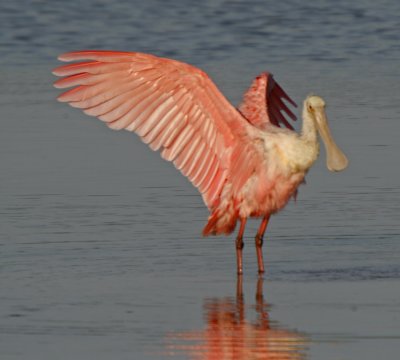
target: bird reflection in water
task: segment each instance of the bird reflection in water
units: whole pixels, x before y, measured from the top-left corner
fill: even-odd
[[[277,323],[270,320],[268,312],[270,307],[263,299],[263,278],[259,278],[257,283],[256,300],[255,306],[245,308],[242,286],[242,277],[238,276],[236,298],[222,298],[206,299],[204,303],[204,311],[206,326],[204,330],[167,334],[167,355],[180,357],[184,355],[189,359],[208,360],[239,360],[243,359],[294,360],[306,359],[307,338],[302,334],[296,331],[281,328]],[[245,313],[248,308],[252,310],[250,314]],[[250,317],[256,319],[251,322]]]

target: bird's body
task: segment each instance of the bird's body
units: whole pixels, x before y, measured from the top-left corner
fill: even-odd
[[[295,105],[268,72],[259,75],[245,94],[243,102],[237,110],[231,105],[204,72],[188,64],[140,53],[97,51],[68,52],[59,58],[64,61],[91,60],[65,65],[54,70],[54,74],[65,77],[54,84],[57,88],[75,87],[59,96],[59,100],[83,109],[86,114],[98,117],[114,130],[124,129],[135,132],[154,150],[160,150],[163,158],[173,163],[200,190],[204,201],[211,213],[203,231],[203,235],[231,233],[240,219],[241,225],[236,243],[238,259],[238,273],[242,272],[241,255],[243,244],[242,238],[246,219],[250,217],[264,217],[256,238],[257,251],[260,273],[264,271],[261,252],[262,238],[270,216],[283,208],[296,193],[308,170],[315,161],[319,153],[318,132],[324,140],[327,151],[327,165],[330,170],[339,171],[347,166],[347,159],[333,141],[328,128],[324,110],[325,102],[317,96],[310,96],[304,101],[302,130],[299,134],[295,132],[285,116],[296,119],[283,100]]]
[[[249,130],[250,134],[246,134],[246,142],[252,143],[255,155],[259,160],[253,172],[247,176],[243,185],[235,192],[233,183],[237,180],[231,174],[236,174],[232,170],[228,175],[218,203],[212,210],[212,214],[206,227],[203,232],[206,236],[211,233],[216,234],[224,233],[228,234],[234,230],[237,219],[262,216],[275,213],[284,207],[291,197],[296,195],[298,186],[303,182],[307,171],[316,159],[319,151],[317,142],[306,142],[292,130],[278,128],[269,124],[264,130],[256,129]],[[243,156],[241,149],[238,149],[238,157]]]

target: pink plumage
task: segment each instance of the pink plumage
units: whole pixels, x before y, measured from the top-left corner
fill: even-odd
[[[193,66],[177,61],[141,53],[106,51],[79,51],[63,54],[58,58],[62,61],[84,61],[61,66],[52,71],[55,75],[64,77],[54,83],[57,88],[73,88],[59,95],[58,100],[83,110],[86,114],[97,117],[112,129],[133,131],[154,150],[160,150],[162,158],[173,163],[198,189],[211,213],[203,232],[204,235],[230,233],[234,230],[238,219],[244,223],[248,217],[264,217],[264,231],[269,216],[282,208],[295,193],[307,170],[292,171],[285,162],[285,153],[279,158],[279,148],[275,153],[264,146],[269,137],[285,135],[293,129],[286,117],[296,119],[284,101],[296,105],[267,72],[259,75],[245,94],[243,102],[237,109],[230,104],[205,72]],[[282,124],[289,129],[278,129]],[[240,231],[238,238],[244,234]]]

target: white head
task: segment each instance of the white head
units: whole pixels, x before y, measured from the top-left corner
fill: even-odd
[[[341,151],[334,141],[329,128],[328,123],[327,117],[325,111],[325,101],[321,97],[314,95],[309,95],[304,102],[304,109],[313,120],[321,138],[322,138],[326,149],[327,161],[326,159],[327,166],[330,171],[341,171],[345,169],[348,165],[348,160],[344,153]]]

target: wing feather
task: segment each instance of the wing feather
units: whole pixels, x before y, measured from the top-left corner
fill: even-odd
[[[104,103],[109,102],[109,104],[114,104],[114,98],[116,102],[120,97],[129,93],[133,93],[136,88],[143,85],[144,81],[141,83],[136,82],[134,83],[129,83],[121,84],[117,87],[113,87],[104,92],[89,99],[79,100],[81,101],[70,102],[70,105],[77,108],[88,109],[93,107],[98,106]]]
[[[151,144],[153,150],[157,150],[164,146],[165,150],[170,144],[181,132],[185,130],[187,126],[187,122],[185,120],[185,115],[181,112],[176,109],[176,115],[173,117],[169,115],[169,122],[166,127],[164,131],[159,134],[155,140]]]
[[[191,180],[193,184],[197,187],[199,187],[202,176],[206,175],[211,165],[212,155],[210,150],[205,146],[200,157],[200,161],[197,162],[196,166],[193,170],[193,174],[190,175]]]
[[[167,110],[171,108],[170,98],[165,94],[160,94],[159,98],[150,105],[147,110],[140,115],[143,116],[147,116],[143,120],[140,126],[136,129],[136,133],[143,138],[144,136],[156,126],[158,121],[162,118],[161,115]]]
[[[188,144],[188,147],[190,147],[187,152],[182,152],[181,155],[185,155],[184,158],[181,163],[176,167],[180,170],[181,170],[183,175],[187,176],[191,179],[189,176],[191,166],[192,166],[198,156],[202,146],[201,139],[202,138],[197,138],[194,143]],[[175,161],[177,164],[181,157],[181,156],[178,156]]]
[[[206,146],[204,142],[200,142],[197,148],[193,158],[191,162],[185,166],[185,175],[189,177],[194,184],[195,178],[196,173],[197,175],[197,169],[201,166],[203,159],[204,158],[206,154],[202,152],[204,152]]]
[[[153,94],[151,89],[143,89],[143,92],[139,93],[133,93],[129,102],[130,106],[124,111],[123,115],[118,114],[117,108],[110,112],[103,114],[105,115],[98,116],[99,119],[110,124],[114,122],[119,120],[120,122],[125,124],[124,129],[131,130],[128,128],[132,123],[135,118],[135,114],[140,106],[143,107],[142,101]]]
[[[223,187],[232,169],[249,174],[245,163],[232,165],[232,153],[243,146],[254,150],[245,135],[248,131],[250,125],[235,108],[231,105],[205,73],[196,67],[177,61],[140,53],[90,50],[66,53],[58,57],[62,61],[77,61],[77,62],[61,66],[54,70],[55,75],[63,77],[55,82],[55,87],[63,89],[72,87],[57,98],[62,102],[68,102],[71,106],[82,109],[86,114],[97,117],[113,129],[124,129],[135,132],[154,150],[161,150],[161,156],[175,165],[200,191],[207,206],[211,208],[217,203]],[[239,156],[235,161],[249,162],[249,156]],[[278,102],[279,106],[289,114],[286,109]],[[278,96],[285,98],[278,89]],[[253,157],[257,158],[257,152],[253,151]]]
[[[166,160],[171,161],[173,160],[180,154],[182,150],[186,145],[188,143],[192,140],[195,133],[195,129],[191,126],[187,126],[174,138],[174,142],[168,147],[165,147],[161,155]]]
[[[187,124],[183,121],[179,121],[184,118],[183,114],[179,113],[179,109],[173,104],[169,106],[169,107],[167,112],[161,116],[155,127],[151,129],[149,133],[145,135],[142,139],[146,144],[147,142],[153,151],[159,150],[161,146],[165,143],[164,140],[170,137],[172,132],[179,133]],[[173,102],[173,100],[170,101]]]
[[[214,153],[213,156],[210,167],[208,170],[208,172],[204,174],[202,179],[199,182],[199,188],[203,195],[204,197],[205,192],[208,190],[211,185],[214,178],[215,178],[216,174],[219,169],[219,160],[218,158]]]
[[[147,120],[150,113],[154,104],[158,104],[160,100],[160,96],[161,94],[156,91],[150,89],[150,94],[143,97],[141,93],[140,96],[141,100],[132,108],[132,110],[128,112],[131,118],[131,123],[126,126],[119,127],[119,129],[125,128],[130,131],[136,131],[139,126],[143,124]]]
[[[226,169],[218,168],[216,173],[212,179],[207,190],[203,193],[203,198],[205,202],[206,203],[207,203],[213,199],[217,199],[220,191],[226,181],[227,175],[227,171]]]
[[[131,74],[132,73],[139,72],[152,69],[153,67],[151,63],[145,62],[111,62],[91,61],[86,62],[82,62],[69,64],[60,66],[53,71],[53,74],[60,76],[69,76],[81,73],[88,73],[94,75],[107,74],[112,73],[114,74],[118,72],[124,71]],[[57,84],[58,80],[54,83]]]
[[[107,119],[106,116],[110,119],[117,119],[121,117],[127,113],[132,107],[132,103],[130,101],[133,97],[135,93],[135,90],[131,90],[120,94],[110,99],[104,101],[100,101],[96,105],[89,107],[84,110],[85,114],[98,117],[103,116],[103,119]],[[76,103],[71,104],[75,107]]]
[[[245,92],[243,101],[239,107],[239,110],[244,117],[252,124],[260,129],[265,130],[267,124],[271,124],[280,127],[281,124],[290,129],[293,130],[292,126],[286,118],[287,116],[295,121],[296,117],[284,102],[283,99],[296,107],[295,102],[290,98],[273,78],[272,74],[265,72],[256,77],[252,83],[249,89]],[[283,111],[286,115],[282,115],[281,111]]]

